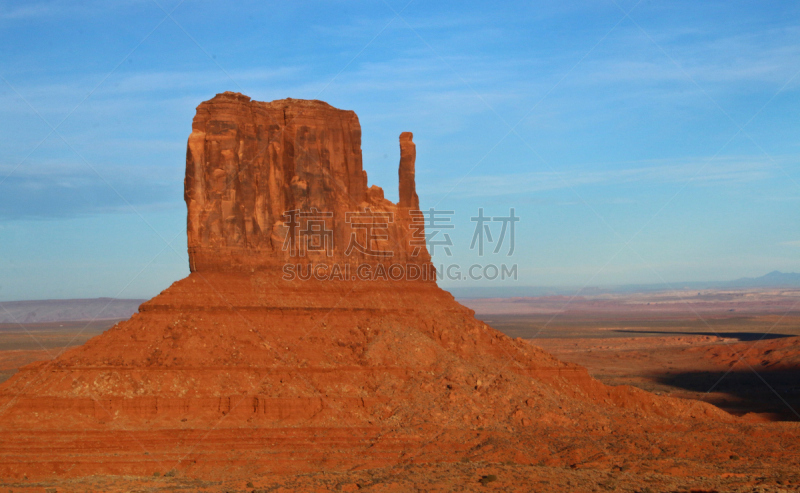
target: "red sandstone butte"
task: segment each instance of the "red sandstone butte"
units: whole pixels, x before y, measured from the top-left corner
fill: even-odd
[[[198,106],[188,143],[185,192],[188,214],[187,226],[191,271],[224,271],[278,268],[297,257],[285,244],[287,234],[295,236],[308,225],[300,218],[294,221],[287,211],[330,213],[324,225],[332,231],[332,252],[308,250],[303,257],[307,260],[348,262],[375,261],[428,265],[430,258],[425,249],[416,257],[409,254],[415,249],[407,239],[415,230],[409,227],[413,220],[409,212],[419,208],[414,179],[415,148],[410,132],[401,134],[400,204],[396,205],[384,198],[383,190],[376,186],[367,188],[367,176],[362,164],[360,124],[355,112],[336,109],[324,102],[287,99],[267,103],[254,101],[240,94],[224,93]],[[369,256],[358,250],[347,252],[351,233],[364,234],[363,228],[350,228],[354,219],[346,214],[365,210],[388,218],[384,241],[373,249],[391,251],[391,256]]]
[[[175,470],[177,475],[210,479],[325,471],[342,471],[407,464],[446,464],[460,461],[606,469],[623,464],[632,471],[714,475],[730,455],[741,458],[736,466],[761,475],[766,467],[797,467],[797,427],[745,425],[711,405],[652,395],[630,387],[608,387],[592,379],[582,367],[562,362],[524,341],[513,340],[483,323],[431,279],[351,280],[285,279],[282,266],[297,261],[285,240],[314,229],[286,217],[286,211],[329,213],[324,222],[334,236],[330,250],[306,249],[302,262],[367,264],[371,268],[393,263],[430,266],[428,250],[413,244],[418,201],[414,184],[415,147],[410,132],[400,135],[399,205],[388,201],[379,187],[368,188],[361,155],[361,129],[356,115],[321,102],[286,99],[263,104],[236,93],[223,93],[198,106],[188,144],[185,189],[191,274],[141,306],[137,315],[51,361],[30,364],[0,387],[0,478],[78,477],[101,474],[148,475]],[[366,211],[382,215],[380,233],[371,237],[352,223]],[[379,255],[346,251],[354,234]]]

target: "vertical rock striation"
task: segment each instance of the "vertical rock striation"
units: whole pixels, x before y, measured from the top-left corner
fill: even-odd
[[[337,109],[324,102],[288,99],[260,103],[238,93],[225,92],[198,106],[187,148],[185,195],[188,211],[188,239],[191,271],[247,270],[279,267],[296,254],[287,238],[291,237],[303,243],[302,235],[309,219],[328,234],[331,249],[303,252],[303,256],[318,261],[376,262],[385,261],[426,265],[429,260],[427,252],[412,257],[409,242],[410,211],[418,209],[414,180],[415,149],[409,132],[401,134],[400,205],[385,200],[380,187],[367,188],[367,176],[362,164],[360,124],[355,112]],[[386,226],[371,250],[379,250],[386,255],[368,255],[357,249],[348,250],[354,232],[349,214],[366,212],[384,219]]]

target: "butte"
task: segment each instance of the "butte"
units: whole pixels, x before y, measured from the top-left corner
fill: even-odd
[[[0,475],[4,478],[58,478],[97,475],[149,476],[170,471],[180,476],[212,479],[381,468],[416,464],[503,463],[517,466],[590,468],[605,471],[623,465],[631,471],[721,475],[720,462],[737,455],[739,467],[798,466],[797,428],[745,425],[711,405],[652,395],[632,387],[608,387],[591,378],[583,367],[561,362],[524,340],[513,340],[480,321],[436,283],[428,251],[420,240],[419,205],[414,182],[416,148],[410,133],[400,134],[399,203],[391,203],[377,186],[368,187],[361,154],[361,128],[356,114],[316,101],[287,99],[264,103],[229,91],[199,105],[188,141],[185,187],[190,274],[141,306],[137,315],[51,361],[28,365],[0,387]],[[366,278],[352,280],[359,267]],[[342,277],[331,275],[337,265]]]

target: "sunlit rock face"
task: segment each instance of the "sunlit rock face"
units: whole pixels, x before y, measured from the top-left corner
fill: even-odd
[[[360,124],[355,112],[337,109],[324,102],[288,99],[266,102],[251,101],[248,96],[227,92],[203,103],[197,109],[188,143],[185,194],[188,211],[188,238],[191,270],[203,271],[278,267],[293,257],[329,262],[379,262],[427,264],[430,258],[426,250],[415,245],[414,236],[421,238],[421,226],[415,226],[419,207],[414,178],[415,147],[410,131],[400,135],[401,159],[399,171],[400,203],[395,204],[385,199],[379,186],[367,187],[367,176],[362,164]],[[364,220],[377,224],[380,228],[363,228]],[[315,247],[308,247],[313,237]],[[356,245],[350,240],[355,233]]]

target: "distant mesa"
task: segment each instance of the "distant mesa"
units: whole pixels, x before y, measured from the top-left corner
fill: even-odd
[[[741,288],[756,287],[800,287],[800,273],[784,273],[776,270],[762,276],[754,278],[742,278],[726,283],[727,287]]]
[[[73,321],[105,320],[126,319],[136,312],[139,305],[146,300],[126,299],[98,298],[94,299],[39,300],[0,302],[0,324],[24,324]]]
[[[775,288],[800,288],[800,273],[785,273],[778,271],[773,271],[765,275],[753,278],[741,278],[729,281],[703,281],[681,282],[646,284],[632,284],[597,287],[597,286],[511,286],[483,287],[453,287],[450,291],[459,299],[496,298],[527,297],[538,297],[560,295],[572,296],[577,293],[588,296],[606,294],[649,293],[663,291],[686,290],[740,289]]]

